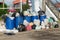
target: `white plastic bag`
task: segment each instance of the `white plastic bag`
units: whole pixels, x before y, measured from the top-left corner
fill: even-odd
[[[43,21],[42,20],[42,25],[41,23],[42,29],[45,29],[45,25]]]
[[[24,16],[29,15],[29,12],[28,11],[24,11]]]
[[[43,27],[40,26],[36,26],[35,30],[39,30]]]
[[[38,19],[34,19],[34,24],[36,25],[40,25],[40,20]]]
[[[23,23],[25,26],[29,25],[29,24],[25,19]]]

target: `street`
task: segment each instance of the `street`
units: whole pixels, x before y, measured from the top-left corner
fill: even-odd
[[[20,32],[14,35],[6,35],[2,33],[0,33],[0,40],[60,40],[60,29],[50,29],[48,30],[40,30],[38,31],[34,30],[30,31]]]

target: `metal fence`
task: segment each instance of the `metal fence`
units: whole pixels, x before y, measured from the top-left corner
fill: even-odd
[[[54,5],[51,0],[47,0],[46,5],[47,3],[47,5],[50,9],[55,15],[59,20],[60,18],[60,13]]]

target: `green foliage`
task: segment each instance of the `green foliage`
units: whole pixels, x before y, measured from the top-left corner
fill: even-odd
[[[7,9],[0,9],[0,16],[7,13]],[[3,8],[3,4],[0,4],[0,8]],[[4,7],[7,8],[7,5],[5,3]]]
[[[4,7],[2,6],[4,5],[0,4],[0,8]]]
[[[23,11],[27,10],[28,8],[29,10],[28,0],[26,1],[28,2],[24,5],[23,6]]]
[[[0,4],[0,8],[3,8],[3,4]],[[7,8],[7,6],[8,5],[4,4],[4,7]]]
[[[8,13],[6,8],[4,11],[3,9],[0,9],[0,16],[4,14]]]

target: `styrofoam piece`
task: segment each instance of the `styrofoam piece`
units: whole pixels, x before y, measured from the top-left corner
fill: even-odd
[[[25,19],[23,23],[26,27],[28,24],[29,24]]]

